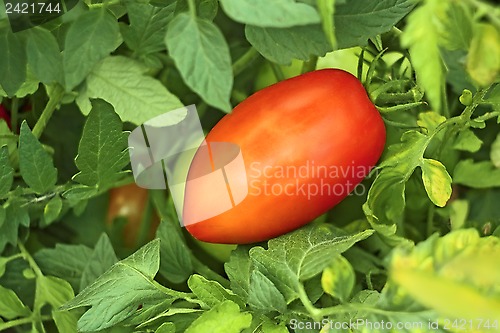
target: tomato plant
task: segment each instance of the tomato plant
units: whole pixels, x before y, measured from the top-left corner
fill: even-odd
[[[247,172],[247,184],[242,184],[237,180],[237,186],[248,186],[249,192],[245,199],[230,210],[209,219],[192,223],[191,213],[206,208],[198,207],[200,197],[206,195],[206,187],[190,187],[188,182],[184,212],[184,223],[191,234],[200,240],[218,243],[250,243],[266,240],[296,229],[327,211],[345,198],[376,164],[384,148],[386,135],[383,121],[379,113],[368,97],[361,83],[352,75],[342,70],[327,69],[310,72],[281,82],[256,93],[237,106],[230,115],[225,116],[211,131],[205,140],[209,143],[230,142],[238,145],[243,155]],[[195,156],[189,172],[199,173],[198,169],[204,168],[204,160]],[[306,168],[306,175],[298,175],[299,171]]]
[[[0,0],[0,147],[0,331],[21,333],[92,332],[190,333],[419,332],[498,332],[500,328],[500,211],[500,7],[492,0],[111,0],[64,1],[55,5]],[[194,127],[183,127],[192,119]]]

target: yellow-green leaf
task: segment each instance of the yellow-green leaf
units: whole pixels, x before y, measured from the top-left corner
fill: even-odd
[[[355,274],[353,268],[347,259],[340,255],[335,257],[335,258],[331,265],[324,270],[322,275],[321,282],[322,287],[325,292],[343,302],[347,300],[353,289],[355,281]]]
[[[472,79],[480,86],[487,86],[494,82],[500,71],[500,35],[497,29],[492,24],[479,23],[476,27],[472,41],[469,49],[469,53],[467,59],[467,70]]]
[[[436,205],[440,207],[444,207],[449,199],[452,193],[451,182],[452,180],[446,169],[443,164],[438,161],[430,159],[424,159],[421,167],[422,169],[422,177],[425,189],[431,201]]]
[[[424,306],[432,308],[436,310],[442,315],[451,318],[457,318],[471,320],[476,320],[479,318],[492,321],[496,320],[500,320],[500,299],[488,296],[482,293],[472,286],[464,283],[454,281],[450,279],[444,278],[432,273],[400,267],[392,272],[391,278],[402,287],[417,301]]]

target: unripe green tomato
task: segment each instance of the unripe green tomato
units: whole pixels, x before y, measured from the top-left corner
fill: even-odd
[[[335,68],[341,69],[350,73],[356,76],[357,72],[358,60],[362,50],[360,47],[353,47],[355,48],[342,49],[327,53],[324,57],[319,57],[317,64],[316,69]],[[364,74],[366,74],[367,66],[364,66]],[[365,52],[365,57],[367,56]]]
[[[196,243],[200,248],[212,257],[221,262],[227,262],[229,259],[232,251],[236,249],[237,245],[227,244],[223,244],[209,243],[198,240],[193,237],[193,238]]]
[[[344,70],[354,75],[357,75],[357,69],[358,59],[361,52],[361,47],[356,47],[352,48],[338,50],[328,53],[323,57],[318,58],[316,69],[335,68]],[[255,83],[255,92],[278,82],[270,63],[266,61],[260,68]],[[285,79],[297,76],[301,74],[302,69],[304,62],[293,58],[291,65],[287,66],[280,65],[280,69],[282,70]],[[364,66],[363,73],[366,74],[369,66]],[[370,59],[374,58],[369,55],[364,54]]]

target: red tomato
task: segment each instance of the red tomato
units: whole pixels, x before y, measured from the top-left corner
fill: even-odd
[[[8,126],[10,127],[10,118],[9,114],[4,106],[0,104],[0,119],[4,119]]]
[[[206,173],[206,162],[199,148],[191,164],[188,179],[194,179],[198,182],[187,181],[183,214],[183,219],[187,229],[194,237],[202,241],[218,243],[250,243],[267,240],[298,228],[311,221],[333,207],[346,197],[369,172],[379,159],[384,148],[386,135],[384,123],[379,113],[368,97],[361,83],[352,75],[339,69],[325,69],[311,72],[283,81],[257,92],[237,106],[211,130],[206,139],[209,151],[218,142],[229,142],[238,145],[241,150],[246,172],[235,175],[229,168],[224,169],[228,192],[237,193],[248,190],[247,195],[239,202],[232,200],[230,208],[220,207],[225,199],[215,188],[216,184],[199,176]],[[212,174],[223,167],[214,168],[217,156],[211,156]],[[214,198],[211,205],[201,205],[208,196]],[[216,215],[197,221],[195,217]],[[210,214],[221,210],[225,211],[219,214]]]
[[[107,216],[107,223],[111,224],[116,217],[123,217],[127,219],[127,222],[124,227],[122,237],[126,246],[132,248],[136,246],[137,240],[148,198],[148,190],[137,186],[136,184],[130,184],[128,185],[111,189],[110,191],[109,208]],[[152,222],[151,227],[149,231],[148,238],[153,239],[157,227],[159,223],[159,218],[155,215]]]

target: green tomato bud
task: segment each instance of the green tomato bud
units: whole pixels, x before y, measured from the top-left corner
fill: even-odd
[[[468,106],[472,104],[472,93],[470,90],[466,89],[464,89],[461,96],[460,95],[459,100],[464,106]]]

